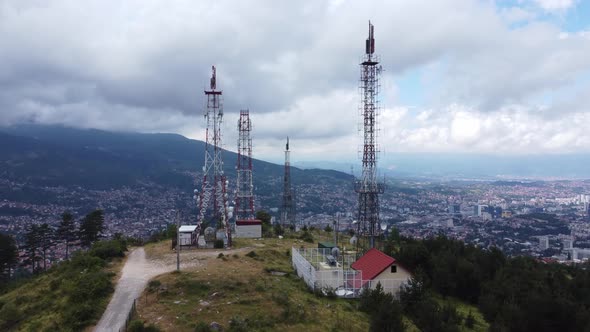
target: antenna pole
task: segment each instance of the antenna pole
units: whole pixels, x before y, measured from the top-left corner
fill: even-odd
[[[177,257],[177,271],[180,271],[180,224],[179,211],[176,211],[177,227],[177,243],[176,247]]]
[[[290,163],[289,136],[287,139],[285,150],[284,180],[282,211],[281,216],[281,221],[283,228],[292,227],[294,230],[295,226],[295,205],[293,201],[293,190],[291,186],[291,179],[290,172],[291,168]]]
[[[375,248],[375,238],[380,235],[379,206],[379,196],[384,190],[383,184],[377,182],[377,167],[378,147],[377,140],[379,105],[378,93],[380,88],[379,79],[381,69],[378,56],[374,54],[375,50],[374,27],[369,21],[369,34],[365,44],[365,52],[361,65],[361,75],[360,82],[361,100],[360,111],[362,115],[362,124],[364,139],[363,143],[362,166],[361,178],[355,182],[355,190],[358,194],[358,225],[357,232],[359,236],[357,246],[363,236],[369,240],[369,248]]]

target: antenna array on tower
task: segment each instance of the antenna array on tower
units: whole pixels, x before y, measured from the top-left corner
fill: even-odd
[[[360,81],[361,101],[360,110],[362,118],[363,138],[362,163],[362,177],[355,182],[355,190],[358,194],[358,220],[357,233],[362,238],[367,238],[372,249],[375,245],[375,237],[379,235],[381,231],[379,217],[379,196],[384,190],[384,185],[377,182],[377,161],[378,153],[377,136],[379,108],[378,100],[379,88],[379,77],[381,70],[379,59],[375,54],[374,26],[369,21],[369,35],[365,44],[365,53],[361,65],[361,76]]]
[[[221,127],[223,120],[222,91],[216,91],[216,69],[214,65],[212,68],[212,76],[210,80],[210,90],[204,90],[207,100],[204,116],[206,120],[205,161],[203,168],[203,177],[200,195],[198,197],[198,202],[199,211],[197,225],[197,241],[208,210],[212,206],[212,216],[215,221],[220,221],[224,228],[227,241],[227,246],[231,247],[231,229],[229,221],[227,193],[227,181],[223,171]]]

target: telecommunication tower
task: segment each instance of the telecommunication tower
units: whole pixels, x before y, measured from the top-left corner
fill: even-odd
[[[281,218],[281,223],[283,227],[295,227],[295,208],[293,200],[293,194],[291,186],[290,165],[289,139],[287,136],[287,140],[285,152],[285,161],[284,182],[283,201],[282,205]]]
[[[231,229],[228,218],[227,181],[223,171],[221,127],[223,118],[222,91],[216,89],[216,69],[214,65],[212,68],[212,76],[210,80],[210,90],[204,90],[207,100],[204,116],[206,120],[205,161],[203,168],[203,178],[201,191],[198,200],[199,211],[197,225],[197,244],[199,235],[209,207],[212,207],[212,215],[215,220],[219,220],[224,228],[227,240],[227,246],[231,247]]]
[[[237,180],[236,197],[236,220],[254,220],[254,215],[253,177],[252,174],[252,141],[250,137],[251,128],[251,121],[249,117],[249,110],[241,110],[238,122],[238,131],[239,135],[238,140]]]
[[[358,242],[362,239],[368,239],[370,248],[375,248],[375,237],[379,235],[381,231],[379,216],[379,195],[384,192],[384,185],[377,182],[377,160],[378,150],[377,139],[379,108],[378,96],[380,87],[379,80],[381,69],[379,58],[375,53],[374,27],[369,21],[369,34],[365,44],[365,53],[360,64],[361,76],[359,83],[359,89],[361,93],[361,102],[359,108],[361,114],[363,134],[362,169],[361,178],[355,182],[355,190],[358,194],[358,220],[357,233],[359,237]]]

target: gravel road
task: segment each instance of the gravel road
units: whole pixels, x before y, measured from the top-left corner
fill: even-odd
[[[123,268],[121,277],[117,283],[114,294],[100,321],[98,323],[94,330],[96,332],[118,332],[124,325],[134,300],[139,297],[150,279],[164,273],[170,272],[176,269],[176,255],[172,252],[157,260],[147,260],[143,246],[133,250],[130,254]],[[202,251],[198,250],[193,250],[181,253],[182,268],[192,268],[206,264],[198,259],[202,258],[215,257],[220,253],[230,254],[238,252],[244,252],[252,248],[240,248],[232,250],[206,250]]]
[[[123,327],[128,314],[133,304],[133,300],[140,296],[148,281],[157,275],[171,271],[176,268],[173,264],[168,266],[147,261],[144,249],[140,247],[131,252],[123,269],[121,277],[118,282],[113,296],[101,319],[95,328],[95,332],[117,332]]]

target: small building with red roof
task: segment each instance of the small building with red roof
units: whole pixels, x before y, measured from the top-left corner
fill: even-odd
[[[395,259],[376,249],[370,249],[360,258],[355,260],[355,255],[345,253],[340,256],[338,250],[326,248],[307,248],[303,247],[298,248],[293,247],[291,251],[292,264],[298,276],[314,291],[319,290],[326,293],[333,290],[336,296],[348,298],[357,298],[367,289],[375,289],[380,282],[384,292],[397,296],[401,287],[409,282],[411,275],[409,271],[398,263]]]
[[[412,275],[409,271],[398,263],[395,258],[389,256],[375,248],[372,248],[350,266],[360,274],[349,280],[349,286],[353,288],[369,288],[373,289],[380,283],[384,291],[388,293],[396,294],[402,285],[408,282]]]

